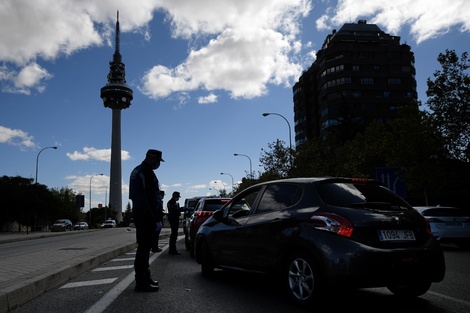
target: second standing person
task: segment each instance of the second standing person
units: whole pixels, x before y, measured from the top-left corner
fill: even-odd
[[[169,254],[174,255],[178,255],[182,254],[176,249],[176,243],[178,235],[179,222],[180,218],[180,207],[178,201],[180,197],[180,193],[176,191],[172,193],[172,198],[168,201],[167,206],[168,211],[167,214],[168,221],[170,225],[171,231],[169,242]]]

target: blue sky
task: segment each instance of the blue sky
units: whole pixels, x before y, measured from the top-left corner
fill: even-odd
[[[426,81],[439,67],[436,57],[447,49],[455,50],[458,55],[468,50],[470,39],[470,2],[466,0],[429,1],[425,0],[408,1],[356,0],[332,1],[282,0],[179,0],[142,0],[58,1],[3,0],[0,4],[0,175],[19,176],[35,179],[36,162],[39,151],[45,147],[58,146],[57,150],[47,149],[40,153],[38,165],[38,182],[52,188],[68,187],[86,196],[84,212],[88,210],[90,182],[92,187],[92,206],[107,202],[110,166],[111,110],[103,106],[99,91],[107,82],[107,76],[114,51],[114,32],[117,10],[120,14],[121,40],[120,50],[126,67],[127,84],[135,91],[131,107],[123,111],[121,120],[122,148],[123,210],[128,202],[128,184],[130,171],[140,163],[149,148],[162,150],[165,161],[156,172],[167,200],[173,191],[181,191],[181,203],[188,197],[213,194],[224,187],[230,192],[233,178],[235,183],[248,174],[251,158],[253,173],[263,171],[259,162],[261,151],[277,139],[289,143],[288,125],[280,116],[261,116],[265,111],[280,114],[290,122],[294,141],[292,87],[303,71],[311,65],[327,34],[347,23],[364,19],[392,35],[401,36],[401,43],[409,44],[415,54],[419,100],[426,104]],[[234,152],[248,156],[234,156]]]

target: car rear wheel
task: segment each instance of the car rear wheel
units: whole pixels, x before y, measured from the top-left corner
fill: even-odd
[[[387,288],[394,294],[401,297],[405,297],[409,298],[416,297],[420,296],[424,294],[429,290],[431,286],[431,282],[425,281],[421,282],[413,282],[408,285],[404,285],[388,286]]]
[[[208,277],[212,276],[214,271],[214,266],[213,261],[208,244],[204,241],[202,242],[201,251],[201,271],[203,276]]]
[[[309,254],[302,252],[295,252],[290,256],[285,264],[283,274],[284,279],[283,283],[290,299],[299,306],[307,306],[317,299],[322,289],[323,281],[320,270],[313,258]]]

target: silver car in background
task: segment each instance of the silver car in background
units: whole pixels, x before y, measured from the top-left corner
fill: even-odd
[[[454,243],[460,248],[466,248],[470,247],[470,210],[462,208],[447,206],[419,206],[414,207],[420,214],[424,216],[430,225],[433,236],[441,243]]]

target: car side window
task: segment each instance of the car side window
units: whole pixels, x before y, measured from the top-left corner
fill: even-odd
[[[237,199],[235,199],[230,208],[229,215],[230,216],[234,218],[238,218],[246,216],[250,214],[255,201],[259,193],[260,189],[255,189],[248,193]]]
[[[203,202],[201,201],[199,201],[196,206],[194,210],[196,212],[197,211],[201,211],[201,207]]]
[[[287,208],[293,205],[300,200],[301,193],[302,189],[298,186],[293,184],[272,184],[267,187],[264,192],[262,196],[256,213],[258,214],[267,212],[272,211],[279,211]]]

